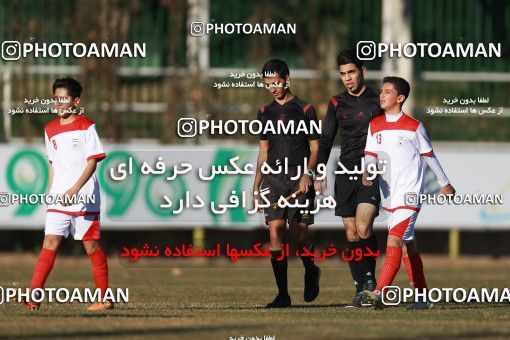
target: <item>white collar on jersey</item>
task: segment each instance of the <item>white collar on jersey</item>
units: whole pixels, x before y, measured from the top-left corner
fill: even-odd
[[[403,111],[399,111],[401,112],[398,114],[385,114],[386,120],[388,122],[395,122],[403,115]]]

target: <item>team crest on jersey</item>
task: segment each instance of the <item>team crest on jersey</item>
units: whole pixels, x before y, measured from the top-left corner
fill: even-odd
[[[77,138],[73,138],[72,141],[72,147],[73,149],[77,149],[78,147],[78,140]]]
[[[53,139],[52,142],[54,149],[57,149],[57,144],[55,139]]]

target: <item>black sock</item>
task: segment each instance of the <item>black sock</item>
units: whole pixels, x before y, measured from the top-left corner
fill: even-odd
[[[271,251],[271,262],[275,278],[279,293],[279,295],[288,295],[287,276],[287,268],[288,264],[287,257],[284,253],[284,258],[280,259],[282,255],[282,250],[277,250],[275,251]]]
[[[312,257],[308,256],[302,256],[300,255],[303,265],[307,270],[313,269],[316,267],[313,256]],[[308,249],[310,253],[313,253],[314,249],[313,245],[305,243],[302,243],[297,245],[297,250],[298,250],[300,254],[304,251],[303,247],[304,248]]]
[[[355,242],[348,241],[347,245],[344,250],[346,258],[350,258],[350,261],[348,261],[352,277],[356,288],[356,292],[360,292],[363,291],[364,280],[365,278],[365,273],[363,269],[363,265],[362,261],[356,261],[352,258],[351,254],[355,253],[356,249],[360,247],[360,241],[353,241]]]
[[[373,254],[377,254],[378,250],[377,240],[374,232],[368,237],[370,238],[364,239],[360,238],[360,245],[362,248],[364,255],[368,252],[367,248],[371,250]],[[376,263],[376,256],[364,256],[363,261],[365,264],[365,276],[370,277],[375,277]]]

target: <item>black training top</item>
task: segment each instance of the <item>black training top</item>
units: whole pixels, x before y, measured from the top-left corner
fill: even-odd
[[[288,165],[292,166],[303,165],[305,157],[309,159],[310,153],[309,141],[319,139],[319,134],[313,129],[311,129],[310,122],[313,121],[318,125],[316,112],[313,106],[296,97],[282,105],[280,105],[274,100],[270,103],[260,108],[257,114],[257,119],[262,122],[262,131],[260,135],[260,140],[269,140],[267,165],[276,165],[276,161],[279,160],[283,167],[285,156],[288,160]],[[294,127],[296,134],[290,133],[278,133],[277,127],[278,121],[283,121],[284,126],[289,126],[289,121],[294,121]],[[272,124],[277,132],[276,134],[271,131],[264,133],[265,124]],[[306,126],[306,132],[301,129],[298,131],[298,126]],[[271,121],[271,123],[266,122]]]
[[[371,87],[367,86],[364,92],[358,97],[351,95],[346,91],[332,97],[329,102],[327,112],[322,125],[322,131],[318,156],[318,164],[327,164],[337,131],[340,129],[341,145],[341,153],[339,160],[344,164],[358,164],[363,156],[369,124],[373,118],[383,113],[379,105],[379,93]]]

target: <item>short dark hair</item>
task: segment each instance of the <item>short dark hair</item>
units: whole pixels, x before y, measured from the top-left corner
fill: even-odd
[[[358,58],[357,55],[356,51],[353,49],[347,49],[340,51],[337,56],[337,66],[339,67],[342,65],[353,63],[357,68],[361,70],[361,68],[365,66],[364,65],[363,61]]]
[[[278,59],[272,59],[267,61],[264,65],[262,69],[262,74],[263,78],[266,78],[266,74],[270,73],[274,73],[278,74],[281,78],[286,78],[289,74],[289,69],[287,64],[285,61]]]
[[[82,88],[81,84],[76,80],[72,78],[69,77],[63,78],[56,79],[54,83],[53,84],[53,94],[57,88],[65,88],[70,96],[74,98],[80,97],[81,96]]]
[[[383,79],[383,83],[388,83],[392,84],[395,88],[399,96],[400,95],[404,95],[405,96],[404,103],[407,98],[408,98],[410,91],[410,84],[404,79],[399,77],[393,76],[388,76]]]

